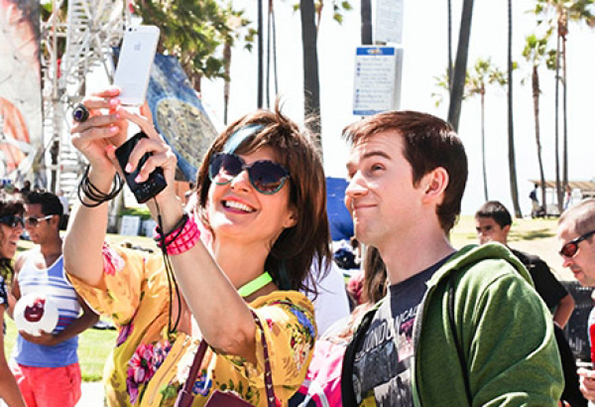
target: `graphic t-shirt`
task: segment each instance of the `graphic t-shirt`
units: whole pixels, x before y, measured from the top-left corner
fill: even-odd
[[[412,406],[411,369],[414,353],[412,337],[415,320],[420,304],[427,289],[427,282],[435,272],[446,260],[444,260],[402,282],[389,287],[389,297],[378,309],[368,329],[361,346],[356,353],[354,363],[354,388],[358,405],[370,405],[400,407],[405,406]]]

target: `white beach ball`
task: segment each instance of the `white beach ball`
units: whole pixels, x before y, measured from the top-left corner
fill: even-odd
[[[24,331],[35,336],[41,336],[40,331],[44,331],[50,333],[54,330],[58,322],[59,317],[59,313],[57,305],[51,298],[44,294],[40,293],[30,293],[21,297],[16,303],[14,311],[14,318],[18,331]]]

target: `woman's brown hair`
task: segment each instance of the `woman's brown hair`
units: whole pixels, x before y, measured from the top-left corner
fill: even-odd
[[[239,131],[245,131],[247,135],[239,140],[238,145],[234,147],[233,154],[249,154],[266,146],[273,150],[277,160],[289,170],[290,205],[296,209],[298,218],[296,225],[283,231],[273,245],[266,261],[265,268],[270,272],[279,288],[297,290],[312,291],[313,281],[306,282],[313,277],[309,273],[313,259],[319,263],[318,270],[325,270],[323,266],[325,259],[330,259],[330,233],[326,208],[326,181],[320,156],[312,141],[311,135],[281,113],[278,102],[274,111],[260,110],[244,116],[232,124],[216,138],[205,156],[197,175],[197,205],[195,209],[203,221],[208,226],[205,210],[211,181],[209,177],[209,164],[213,155],[227,149],[229,143],[233,143]]]

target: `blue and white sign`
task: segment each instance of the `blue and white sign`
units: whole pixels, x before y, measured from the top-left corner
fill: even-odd
[[[398,109],[400,104],[400,91],[403,49],[398,47],[361,46],[357,48],[355,61],[354,102],[353,114],[360,116],[372,115],[384,111]]]

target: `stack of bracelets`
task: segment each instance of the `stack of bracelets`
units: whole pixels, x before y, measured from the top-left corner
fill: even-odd
[[[155,228],[154,239],[157,243],[157,245],[169,255],[177,255],[185,252],[195,246],[200,237],[200,232],[197,224],[193,217],[189,216],[188,214],[184,214],[180,220],[169,233],[163,235],[161,229],[158,227]]]
[[[124,183],[122,179],[118,173],[116,172],[115,181],[110,192],[109,193],[105,193],[100,190],[94,185],[93,185],[89,179],[89,172],[90,166],[88,165],[82,177],[78,187],[78,198],[82,205],[90,208],[99,206],[103,203],[111,200],[116,197],[123,187]],[[92,203],[88,203],[83,200],[83,194],[88,200]]]

